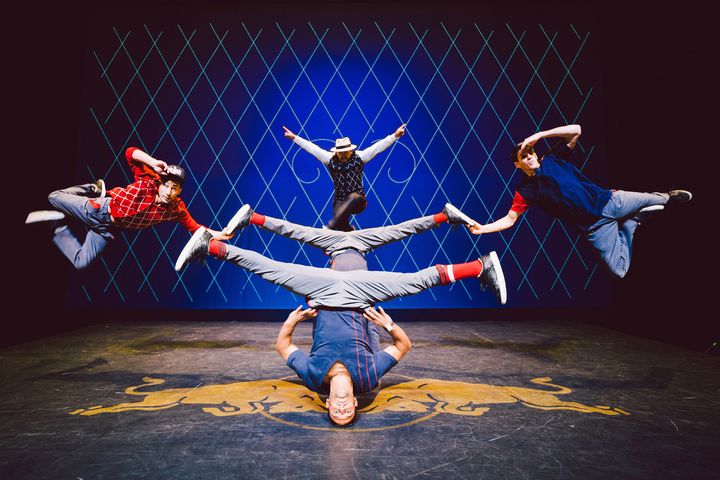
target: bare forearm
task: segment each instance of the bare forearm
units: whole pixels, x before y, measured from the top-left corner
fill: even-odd
[[[479,234],[492,233],[500,231],[505,230],[513,226],[518,216],[513,217],[510,213],[504,217],[496,221],[479,227]]]
[[[365,319],[372,322],[376,325],[388,331],[393,340],[393,345],[387,347],[383,350],[397,360],[395,361],[400,361],[408,351],[409,352],[412,346],[409,338],[402,328],[393,322],[391,317],[380,307],[376,308],[370,307],[363,312]]]
[[[132,158],[140,163],[148,165],[152,167],[156,164],[158,160],[148,154],[140,149],[135,149],[132,154]]]
[[[545,138],[560,137],[568,140],[569,141],[575,139],[581,135],[582,131],[580,125],[576,124],[570,124],[572,125],[567,125],[540,132],[539,133],[540,138]]]
[[[412,346],[410,339],[401,327],[394,323],[392,329],[389,333],[393,340],[393,344],[384,349],[384,351],[393,357],[398,362],[411,350]]]
[[[392,329],[389,333],[393,340],[394,345],[403,356],[411,350],[412,346],[411,342],[408,336],[400,326],[396,324],[394,324]]]
[[[292,341],[292,335],[298,323],[300,322],[317,316],[317,310],[310,308],[303,310],[301,305],[292,312],[290,314],[280,329],[276,343],[276,349],[283,359],[287,361],[291,354],[298,350],[297,346],[294,345]]]
[[[280,330],[276,342],[276,351],[286,360],[293,351],[298,348],[293,345],[292,336],[297,325],[298,321],[286,320]]]

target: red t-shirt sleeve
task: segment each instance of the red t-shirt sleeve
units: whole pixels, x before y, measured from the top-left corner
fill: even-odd
[[[191,233],[193,233],[202,226],[190,215],[190,214],[187,208],[182,200],[180,200],[178,206],[179,215],[178,222]]]
[[[524,213],[530,206],[528,202],[516,191],[514,195],[513,201],[510,210],[520,214]]]
[[[145,177],[150,177],[155,180],[159,180],[159,176],[156,172],[146,165],[137,161],[133,157],[133,152],[140,149],[136,147],[130,147],[126,150],[125,157],[126,155],[126,160],[133,174],[134,180],[137,181]]]
[[[131,147],[127,148],[126,153],[125,152],[126,159],[129,165],[134,165],[135,163],[133,156],[134,151],[138,150],[138,148],[136,147]]]

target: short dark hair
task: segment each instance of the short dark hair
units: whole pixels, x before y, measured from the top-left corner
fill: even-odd
[[[355,410],[355,413],[351,421],[346,424],[337,424],[333,419],[330,414],[329,408],[327,411],[328,418],[330,422],[334,427],[343,428],[347,428],[353,425],[357,420],[359,416],[359,414],[357,410]]]
[[[518,154],[522,145],[522,142],[515,144],[510,153],[510,158],[513,163],[519,162],[518,161]]]

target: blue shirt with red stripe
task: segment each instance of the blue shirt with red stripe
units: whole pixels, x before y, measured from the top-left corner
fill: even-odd
[[[611,190],[599,186],[590,180],[572,164],[566,161],[570,156],[573,150],[562,144],[551,154],[545,155],[541,161],[541,165],[531,178],[523,174],[517,186],[511,209],[519,214],[524,213],[531,205],[537,205],[546,212],[555,217],[575,225],[581,230],[585,230],[601,217],[603,209],[610,199],[612,194]]]
[[[324,310],[320,309],[314,320],[313,329],[313,344],[309,355],[301,350],[297,350],[288,357],[287,365],[295,371],[309,389],[319,393],[329,393],[329,384],[323,381],[333,364],[340,362],[346,367],[352,379],[355,393],[365,393],[376,387],[381,377],[398,363],[391,355],[375,346],[378,351],[373,352],[373,344],[370,329],[372,324],[363,317],[362,313],[352,310]]]

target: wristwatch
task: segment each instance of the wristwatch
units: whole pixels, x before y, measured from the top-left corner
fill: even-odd
[[[393,330],[394,326],[394,323],[391,319],[390,322],[388,324],[384,325],[384,328],[389,332],[391,332]]]

